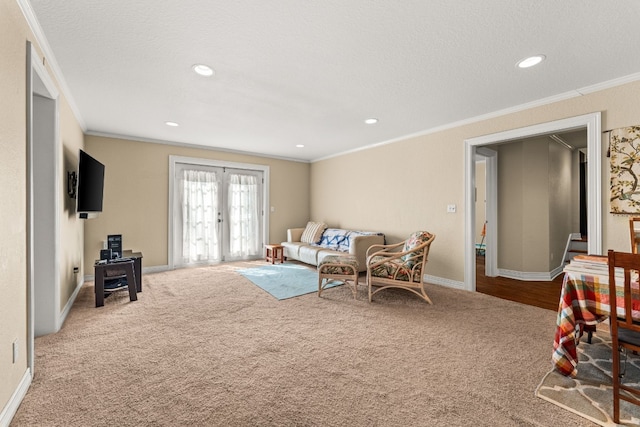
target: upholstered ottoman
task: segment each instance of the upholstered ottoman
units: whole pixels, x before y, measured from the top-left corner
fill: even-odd
[[[325,256],[318,266],[318,296],[321,296],[322,291],[333,281],[339,281],[347,285],[351,282],[351,287],[354,298],[357,298],[357,291],[359,267],[358,262],[354,256],[337,256],[331,255]]]

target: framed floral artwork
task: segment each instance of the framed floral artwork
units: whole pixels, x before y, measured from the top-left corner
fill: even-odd
[[[610,193],[610,212],[617,214],[636,214],[640,213],[640,126],[633,126],[612,130],[610,134],[610,158],[611,170]]]

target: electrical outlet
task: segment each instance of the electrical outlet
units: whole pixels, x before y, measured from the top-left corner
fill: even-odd
[[[450,213],[455,213],[456,211],[456,205],[454,204],[451,204],[447,205],[447,212]]]
[[[19,351],[18,342],[17,338],[13,343],[13,362],[14,364],[17,362],[19,355]]]

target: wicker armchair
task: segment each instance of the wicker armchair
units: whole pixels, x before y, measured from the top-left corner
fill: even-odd
[[[392,288],[398,288],[410,291],[430,304],[432,303],[425,290],[423,280],[424,270],[431,244],[435,238],[435,235],[425,231],[419,231],[413,233],[406,241],[389,245],[373,245],[367,251],[367,284],[369,292],[369,299],[371,303],[373,295],[385,289]]]

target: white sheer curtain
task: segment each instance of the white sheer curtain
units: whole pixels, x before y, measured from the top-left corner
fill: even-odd
[[[184,264],[220,260],[220,249],[218,227],[218,196],[219,188],[216,173],[198,170],[183,170],[182,175],[182,192],[183,196],[182,205],[183,218],[182,237],[182,260]]]
[[[255,256],[261,252],[259,223],[260,219],[259,192],[259,187],[258,178],[253,175],[248,175],[232,173],[229,175],[228,198],[229,246],[229,255],[233,257],[240,257]]]

